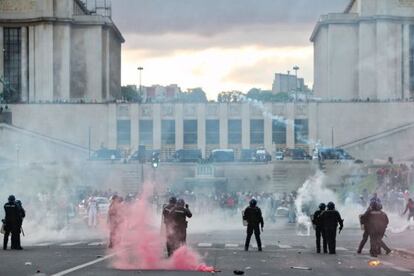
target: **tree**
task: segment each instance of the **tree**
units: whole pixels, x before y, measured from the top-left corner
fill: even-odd
[[[288,94],[283,92],[276,94],[269,90],[262,90],[257,88],[254,88],[250,89],[246,96],[247,98],[263,102],[284,102],[289,101],[290,98]]]
[[[121,89],[121,98],[129,102],[141,102],[142,100],[142,96],[140,95],[139,94],[135,86],[129,85],[125,86],[122,86]]]
[[[180,101],[184,102],[197,103],[204,103],[208,102],[206,95],[206,94],[202,88],[191,88],[193,89],[188,89],[187,92],[181,93],[180,97]]]
[[[234,90],[232,91],[224,91],[218,94],[217,101],[221,103],[239,102],[243,101],[243,100],[245,96],[246,95],[239,91]]]

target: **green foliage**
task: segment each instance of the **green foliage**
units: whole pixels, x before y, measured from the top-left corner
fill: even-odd
[[[141,102],[142,100],[142,98],[137,91],[134,86],[122,86],[121,89],[121,99],[123,99],[130,102]]]
[[[250,89],[246,96],[250,99],[259,101],[264,102],[284,102],[289,101],[290,98],[288,94],[283,92],[276,94],[272,93],[272,91],[268,90],[263,90],[255,88],[251,88],[253,89]]]
[[[188,89],[187,92],[184,92],[180,94],[179,102],[198,103],[204,103],[208,102],[206,95],[202,88],[194,88],[192,89]]]
[[[217,101],[221,103],[228,103],[233,102],[233,103],[237,102],[241,102],[245,96],[246,95],[239,91],[225,91],[218,94]]]

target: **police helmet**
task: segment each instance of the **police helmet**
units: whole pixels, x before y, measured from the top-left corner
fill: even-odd
[[[170,197],[169,199],[169,203],[172,204],[176,204],[177,202],[177,201],[176,197]]]
[[[327,205],[327,209],[330,210],[334,210],[335,208],[335,204],[333,202],[329,202]]]
[[[257,200],[255,199],[251,199],[249,203],[251,207],[255,207],[257,204]]]
[[[177,202],[177,206],[182,207],[184,207],[185,203],[184,199],[178,199]]]
[[[8,198],[9,203],[10,202],[14,202],[15,200],[15,196],[14,195],[10,195]]]
[[[325,210],[326,208],[326,204],[324,203],[320,203],[319,208],[321,210]]]
[[[371,202],[370,207],[373,211],[378,211],[382,209],[382,204],[376,201],[372,201],[374,202]]]

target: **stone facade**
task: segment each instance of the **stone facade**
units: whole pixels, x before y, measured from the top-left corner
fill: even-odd
[[[410,0],[352,0],[343,14],[333,14],[323,15],[318,22],[310,39],[314,44],[314,90],[316,96],[326,99],[350,100],[352,99],[373,100],[405,99],[414,97],[414,63],[409,61],[414,59],[414,1]]]
[[[110,17],[89,12],[80,0],[0,0],[0,48],[6,48],[5,31],[12,29],[17,31],[19,42],[21,46],[21,53],[18,58],[20,62],[20,85],[9,85],[13,93],[19,93],[19,98],[14,101],[32,102],[71,101],[75,100],[94,101],[99,102],[112,99],[120,94],[121,78],[121,44],[125,41]],[[3,55],[0,59],[0,75],[6,83],[8,82]]]

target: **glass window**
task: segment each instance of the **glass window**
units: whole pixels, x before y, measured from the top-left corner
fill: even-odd
[[[220,124],[219,120],[206,120],[206,144],[210,145],[213,144],[219,144],[220,134]]]
[[[264,144],[264,120],[262,119],[253,119],[255,120],[250,120],[250,143],[253,144]]]
[[[21,83],[21,28],[4,28],[3,38],[4,40],[4,78],[5,83],[4,88],[4,99],[8,102],[16,102],[20,101]]]
[[[117,144],[120,145],[130,145],[131,135],[130,136],[131,133],[130,120],[118,120],[117,123]]]
[[[228,121],[228,143],[231,144],[241,144],[242,134],[241,135],[242,128],[242,124],[241,120],[235,119]]]
[[[174,145],[175,143],[175,121],[173,120],[162,120],[161,125],[161,143],[164,145]]]
[[[286,144],[286,123],[282,121],[278,120],[273,120],[272,123],[272,143],[275,144]]]
[[[308,125],[308,120],[306,119],[296,119],[294,128],[295,132],[294,134],[295,136],[295,144],[308,144],[308,132],[309,134]]]
[[[183,132],[184,138],[184,144],[187,145],[193,145],[197,144],[197,120],[184,120],[184,134]]]
[[[139,140],[141,145],[152,145],[153,143],[153,121],[151,120],[140,120],[139,123]]]

